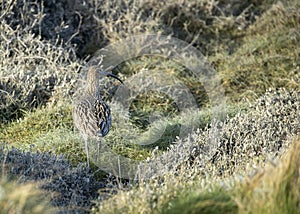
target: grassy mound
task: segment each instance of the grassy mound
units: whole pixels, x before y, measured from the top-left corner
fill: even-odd
[[[129,191],[121,191],[116,196],[112,196],[106,203],[100,203],[94,209],[94,213],[138,213],[142,212],[147,213],[247,213],[278,213],[293,213],[299,211],[299,189],[295,187],[299,184],[299,154],[300,150],[299,138],[296,137],[288,151],[277,160],[258,165],[259,167],[251,169],[253,175],[249,176],[236,176],[225,179],[221,179],[216,177],[198,176],[186,176],[186,174],[166,175],[164,182],[156,180],[142,184]]]

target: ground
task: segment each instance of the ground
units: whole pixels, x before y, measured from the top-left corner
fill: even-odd
[[[0,51],[2,58],[0,66],[0,155],[2,172],[0,205],[4,212],[15,213],[62,213],[69,212],[90,213],[213,213],[217,211],[225,213],[296,213],[300,210],[299,173],[300,93],[300,67],[299,63],[300,43],[300,9],[298,1],[216,1],[210,0],[157,2],[152,0],[134,1],[123,0],[107,1],[49,1],[45,2],[10,0],[0,4]],[[111,70],[125,82],[123,86],[113,80],[105,79],[101,82],[101,96],[111,107],[113,122],[112,131],[105,137],[101,156],[103,163],[116,163],[110,170],[99,170],[99,162],[94,161],[91,168],[87,169],[82,138],[74,127],[72,117],[72,102],[81,93],[88,67],[100,63],[104,68],[115,65]],[[188,46],[181,46],[179,41],[165,45],[148,40],[129,46],[125,39],[151,34],[157,38],[177,38]],[[130,54],[142,53],[154,44],[160,54],[140,55],[130,59]],[[199,63],[206,68],[206,79],[195,75],[195,71],[201,71]],[[134,177],[124,175],[138,165],[141,171]],[[110,50],[114,43],[117,48],[111,55],[102,56],[103,50]],[[127,87],[133,89],[122,94]],[[198,108],[182,108],[191,105]],[[207,84],[214,79],[216,84]],[[126,109],[122,103],[129,103]],[[124,99],[125,94],[130,102]],[[134,94],[134,88],[139,94]]]

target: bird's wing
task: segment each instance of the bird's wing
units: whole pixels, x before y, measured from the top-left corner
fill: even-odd
[[[101,137],[103,137],[108,134],[109,131],[111,127],[111,115],[109,106],[103,101],[97,100],[95,104],[95,115],[97,119],[98,133]]]
[[[95,136],[97,135],[98,129],[97,122],[97,118],[95,114],[95,110],[93,105],[90,101],[86,99],[87,100],[82,100],[77,103],[73,110],[73,117],[75,125],[80,131],[82,133],[90,137]]]

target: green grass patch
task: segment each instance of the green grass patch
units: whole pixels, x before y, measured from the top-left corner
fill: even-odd
[[[9,144],[17,143],[26,144],[34,143],[37,138],[48,133],[50,131],[56,129],[71,128],[72,126],[71,105],[66,105],[62,106],[57,106],[41,107],[37,110],[30,112],[26,112],[25,118],[20,118],[19,120],[12,122],[8,124],[1,124],[0,139]]]
[[[299,26],[300,28],[299,17],[299,12],[297,8],[286,8],[280,2],[265,13],[250,27],[246,31],[242,44],[237,48],[235,52],[231,54],[224,52],[219,53],[209,59],[216,65],[220,74],[227,97],[232,101],[239,101],[245,96],[251,100],[255,99],[262,95],[268,88],[274,88],[283,87],[291,89],[299,89],[300,71],[299,63],[300,41]]]
[[[72,110],[72,106],[64,104],[65,105],[60,105],[41,107],[33,112],[26,112],[25,117],[7,124],[8,123],[1,124],[0,139],[11,147],[13,146],[25,150],[45,152],[53,152],[56,154],[63,154],[74,164],[86,160],[82,141],[80,135],[73,130]]]
[[[192,192],[188,191],[179,195],[176,200],[174,200],[168,203],[169,208],[163,208],[161,213],[168,214],[184,214],[201,213],[205,214],[218,213],[226,214],[227,213],[238,213],[238,207],[235,201],[233,200],[232,195],[228,190],[227,193],[224,189],[220,188],[216,188],[210,192],[206,192],[202,193]]]

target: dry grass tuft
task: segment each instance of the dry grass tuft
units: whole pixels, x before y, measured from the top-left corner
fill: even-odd
[[[300,192],[298,187],[300,184],[300,177],[299,173],[300,165],[300,139],[298,136],[293,142],[293,143],[286,153],[280,159],[279,163],[268,164],[268,166],[263,170],[257,170],[256,174],[249,179],[246,179],[239,187],[241,191],[236,198],[237,203],[242,211],[241,213],[297,213],[300,208]]]
[[[14,181],[10,181],[6,179],[3,175],[0,182],[0,208],[2,213],[30,213],[34,214],[45,213],[56,213],[56,209],[50,205],[50,201],[49,198],[45,197],[45,192],[42,191],[36,188],[36,184],[32,183],[20,184]]]

